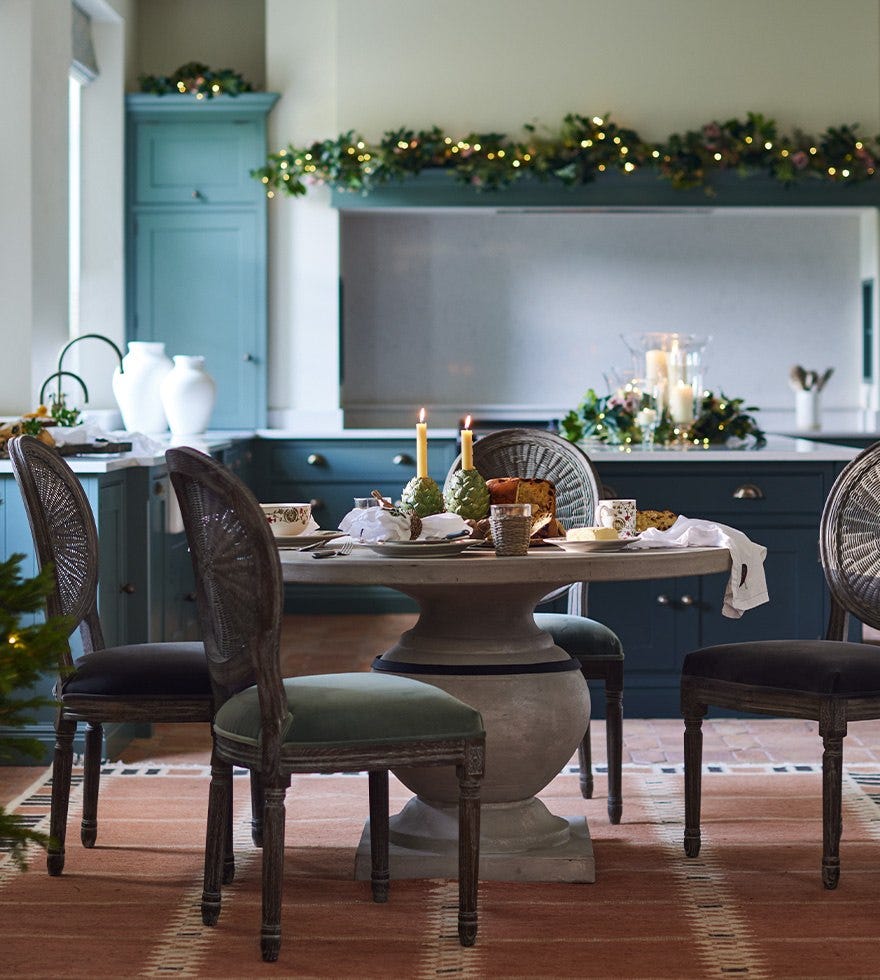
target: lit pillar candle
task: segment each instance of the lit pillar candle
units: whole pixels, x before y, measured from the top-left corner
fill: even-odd
[[[471,416],[469,415],[465,418],[464,427],[460,432],[461,442],[461,466],[462,470],[470,470],[474,469],[473,460],[473,433],[471,429]]]
[[[694,421],[694,390],[692,386],[682,381],[678,381],[675,385],[670,387],[669,394],[669,411],[674,422],[686,424]]]
[[[420,412],[419,421],[416,425],[416,434],[417,438],[416,453],[416,477],[425,479],[428,475],[427,452],[427,424],[425,420],[425,410],[423,406]]]
[[[665,351],[660,349],[650,349],[645,352],[646,370],[646,377],[648,381],[654,384],[661,381],[665,381],[667,374],[667,355]]]

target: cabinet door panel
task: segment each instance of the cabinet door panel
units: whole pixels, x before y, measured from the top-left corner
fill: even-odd
[[[210,203],[250,202],[262,196],[262,187],[249,176],[249,170],[263,165],[261,125],[254,121],[237,121],[233,126],[226,122],[201,122],[195,127],[189,119],[162,122],[146,121],[137,126],[134,151],[136,155],[137,167],[134,195],[137,204],[174,204],[187,203],[195,207]]]
[[[136,340],[163,341],[169,354],[205,355],[207,369],[217,383],[217,397],[210,428],[258,427],[264,424],[263,411],[265,384],[264,296],[254,270],[255,256],[260,254],[257,217],[253,212],[214,211],[199,214],[175,212],[139,214],[134,243]]]

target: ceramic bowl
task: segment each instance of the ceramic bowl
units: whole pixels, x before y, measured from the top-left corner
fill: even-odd
[[[307,503],[269,503],[260,505],[276,537],[291,537],[301,534],[308,525],[311,517],[311,505]]]

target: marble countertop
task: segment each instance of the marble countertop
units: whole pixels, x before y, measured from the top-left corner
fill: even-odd
[[[761,449],[693,448],[685,450],[659,448],[651,452],[638,448],[627,452],[618,447],[591,446],[587,452],[597,465],[630,461],[651,464],[748,461],[748,463],[849,461],[859,453],[858,449],[778,435],[768,437],[767,445]],[[188,445],[203,451],[218,451],[238,441],[255,437],[261,439],[368,440],[375,439],[412,440],[415,446],[414,432],[410,429],[362,429],[308,434],[286,430],[260,429],[255,432],[251,430],[211,431],[200,437],[186,437],[174,439],[170,436],[149,440],[148,449],[130,453],[72,456],[65,457],[74,472],[86,474],[101,474],[129,467],[161,465],[164,461],[164,450],[173,445]],[[459,431],[450,429],[431,429],[431,438],[456,439]],[[0,474],[11,473],[11,465],[8,460],[0,460]]]

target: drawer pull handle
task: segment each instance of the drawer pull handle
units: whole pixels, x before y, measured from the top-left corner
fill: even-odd
[[[657,604],[662,606],[666,606],[670,605],[671,601],[669,596],[665,594],[658,595],[656,600]]]
[[[324,466],[326,462],[325,458],[321,455],[316,453],[312,453],[307,457],[307,461],[308,465],[313,466]]]
[[[406,465],[412,465],[413,461],[412,457],[405,453],[399,453],[393,457],[392,461],[393,465],[399,466]]]
[[[203,197],[201,193],[198,189],[194,189],[191,194],[192,199],[199,200]]]
[[[323,500],[320,498],[313,498],[310,500],[310,504],[313,510],[324,508],[325,505]]]
[[[120,586],[120,592],[130,595],[135,593],[136,590],[134,585],[130,583],[126,583]]]
[[[734,499],[765,499],[765,492],[757,485],[748,483],[740,486],[734,490],[732,495]]]
[[[688,594],[681,595],[680,602],[682,606],[689,607],[695,605],[695,601],[694,597]]]

